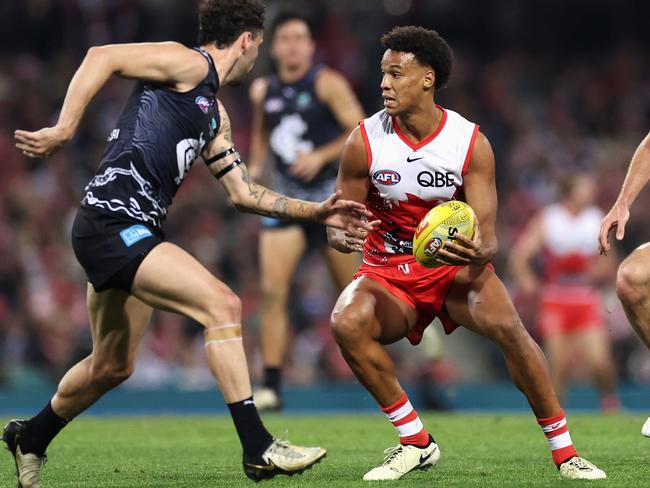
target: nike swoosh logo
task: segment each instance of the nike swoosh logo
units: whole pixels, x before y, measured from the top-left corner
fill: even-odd
[[[407,162],[413,162],[419,160],[424,159],[424,157],[413,158],[407,157]]]
[[[422,464],[430,458],[436,452],[437,448],[434,448],[429,454],[425,456],[423,455],[420,456],[419,463]]]

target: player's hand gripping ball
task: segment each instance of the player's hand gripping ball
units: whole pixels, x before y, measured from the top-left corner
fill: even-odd
[[[417,261],[426,267],[434,268],[444,265],[436,259],[438,253],[448,240],[454,240],[458,233],[462,234],[471,240],[474,234],[475,218],[474,212],[469,205],[460,201],[452,200],[433,207],[419,223],[413,238],[413,253]]]

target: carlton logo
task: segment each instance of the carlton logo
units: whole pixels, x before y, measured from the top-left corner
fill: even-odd
[[[374,180],[383,185],[391,186],[396,184],[400,182],[401,178],[400,174],[392,170],[388,170],[380,170],[375,172],[373,176]]]
[[[202,96],[198,96],[195,100],[195,104],[200,108],[203,113],[207,114],[210,109],[212,105],[212,103],[206,97]]]

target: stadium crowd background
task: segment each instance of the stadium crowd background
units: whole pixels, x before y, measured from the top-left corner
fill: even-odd
[[[455,52],[455,68],[448,88],[437,94],[437,101],[479,123],[493,145],[497,160],[500,252],[495,265],[506,279],[508,250],[535,210],[555,199],[558,179],[582,169],[599,175],[599,203],[604,210],[613,202],[634,148],[650,128],[650,4],[640,1],[550,1],[542,2],[447,0],[325,0],[293,3],[306,7],[314,21],[319,60],[343,72],[353,85],[368,115],[380,108],[379,36],[392,26],[414,23],[437,29],[448,40]],[[69,229],[84,186],[94,172],[107,137],[130,90],[130,82],[113,78],[91,105],[75,139],[49,161],[30,161],[13,148],[13,129],[34,129],[54,123],[66,86],[88,47],[99,44],[153,40],[177,40],[193,46],[195,37],[195,4],[170,0],[3,0],[0,5],[0,386],[43,385],[57,380],[69,366],[88,353],[90,342],[85,305],[85,279],[69,244]],[[188,250],[241,296],[244,307],[246,345],[254,378],[260,373],[257,345],[259,296],[256,240],[259,218],[237,213],[206,169],[197,163],[178,194],[166,226],[167,237]],[[327,324],[335,296],[321,263],[308,257],[299,271],[291,304],[292,323],[296,332],[286,379],[294,384],[353,379],[330,336]],[[181,386],[185,388],[214,388],[212,379],[204,364],[201,328],[176,315],[156,313],[142,348],[135,375],[126,384],[131,387]],[[487,342],[462,330],[442,341],[443,358],[435,364],[435,376],[442,382],[504,381],[508,375],[498,354]],[[607,307],[619,374],[623,380],[650,384],[650,356],[635,339],[611,289]],[[246,154],[249,140],[250,108],[245,87],[224,89],[219,94],[231,114],[237,147]],[[650,191],[640,196],[619,253],[626,253],[650,237],[646,210],[650,205]],[[413,380],[426,365],[396,347],[395,354],[403,356],[401,377]],[[273,66],[264,51],[251,78],[268,72]],[[534,308],[524,306],[521,311],[534,333]],[[292,2],[269,2],[268,18]]]

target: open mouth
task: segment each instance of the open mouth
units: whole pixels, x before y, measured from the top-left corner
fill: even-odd
[[[396,100],[392,97],[385,95],[383,95],[384,105],[385,106],[387,106],[395,104]]]

